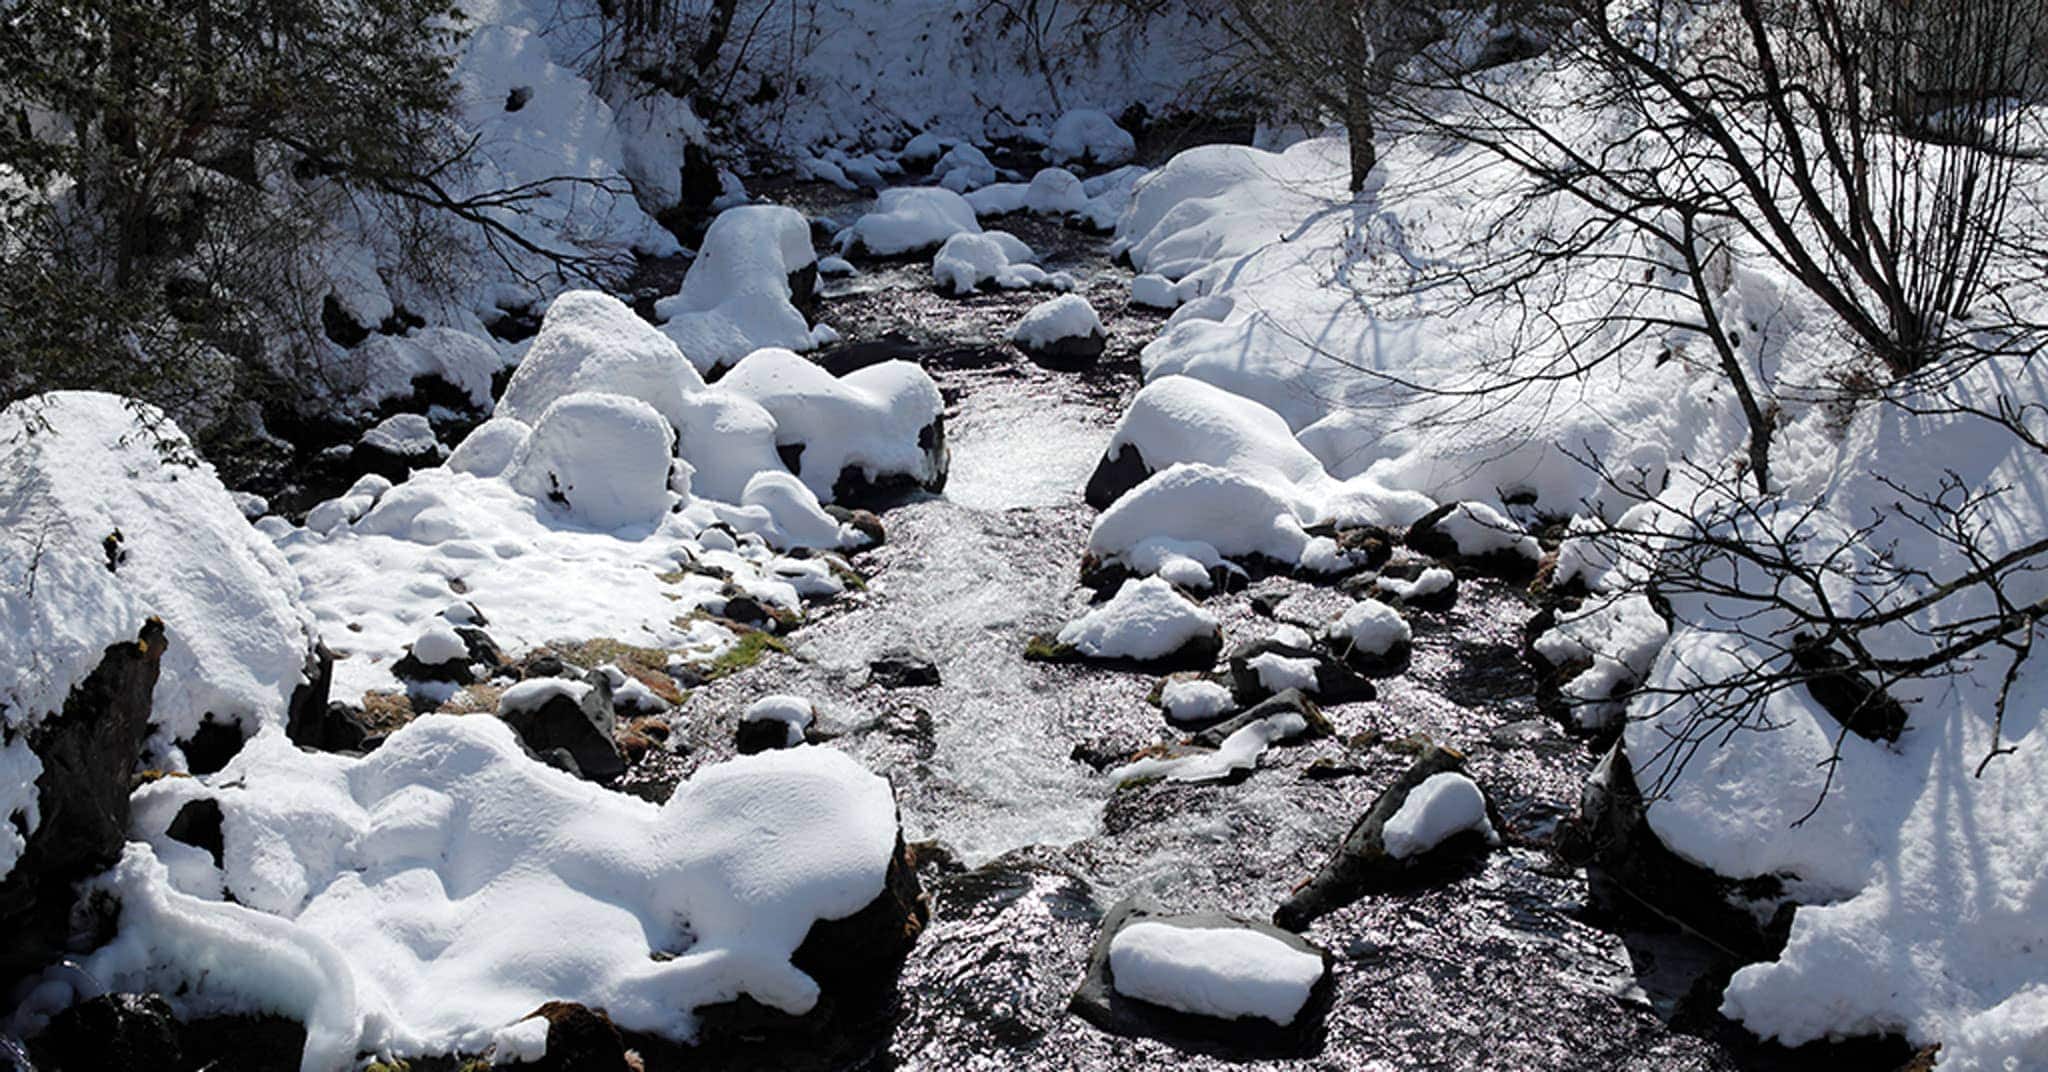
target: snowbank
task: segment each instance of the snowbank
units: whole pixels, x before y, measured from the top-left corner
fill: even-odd
[[[653,407],[637,399],[611,394],[584,392],[562,396],[545,409],[506,476],[513,487],[531,498],[551,504],[579,522],[603,530],[655,524],[675,502],[670,489],[671,427]]]
[[[1292,947],[1276,938],[1250,929],[1189,927],[1141,920],[1121,928],[1111,941],[1109,966],[1118,993],[1187,1013],[1230,1019],[1258,1017],[1283,1026],[1291,1024],[1324,974],[1323,959]]]
[[[218,777],[157,782],[136,795],[140,841],[99,884],[124,906],[117,938],[85,960],[84,970],[110,988],[165,992],[183,1015],[272,1011],[307,1024],[304,1072],[352,1068],[360,1051],[410,1056],[481,1050],[502,1027],[551,999],[600,1007],[622,1027],[688,1042],[698,1028],[692,1009],[743,994],[781,1011],[801,1015],[817,1002],[818,986],[789,962],[815,921],[849,917],[880,896],[898,833],[889,785],[839,752],[812,748],[745,757],[702,769],[661,806],[590,785],[529,758],[507,726],[495,718],[430,716],[403,727],[363,760],[298,751],[274,730],[258,737]],[[163,826],[184,801],[216,799],[226,817],[224,867],[164,835]]]
[[[814,270],[816,259],[806,219],[792,208],[770,205],[744,205],[725,210],[711,223],[678,293],[656,302],[655,311],[662,328],[699,372],[708,375],[716,368],[729,367],[754,350],[767,346],[806,351],[812,347],[812,327],[794,304],[792,280]]]
[[[913,254],[936,248],[956,234],[981,232],[973,207],[955,191],[930,187],[902,187],[883,190],[873,210],[863,215],[839,237],[840,248],[850,254],[886,257]]]
[[[805,485],[822,501],[831,501],[843,473],[852,470],[871,485],[898,476],[929,488],[943,483],[947,461],[938,427],[944,406],[934,381],[913,362],[889,361],[859,369],[837,379],[815,364],[785,349],[762,349],[747,356],[719,383],[720,389],[756,402],[776,420],[776,446],[802,447],[794,468]]]
[[[206,714],[255,726],[282,723],[287,704],[304,677],[313,643],[311,617],[300,602],[301,580],[275,548],[252,528],[210,466],[198,461],[183,434],[155,409],[101,392],[60,392],[18,401],[0,413],[0,671],[0,725],[17,734],[61,709],[68,692],[99,664],[108,645],[132,641],[150,616],[164,619],[170,639],[154,694],[152,748],[168,763],[167,746],[194,733]]]
[[[1010,333],[1010,340],[1028,351],[1050,351],[1061,343],[1103,337],[1105,333],[1099,316],[1087,299],[1079,295],[1068,294],[1039,303],[1026,312]]]
[[[642,320],[620,300],[596,291],[571,291],[556,298],[543,318],[541,328],[499,398],[494,415],[534,424],[554,401],[580,391],[599,391],[641,400],[677,427],[686,421],[685,398],[704,389],[703,379],[672,340]]]

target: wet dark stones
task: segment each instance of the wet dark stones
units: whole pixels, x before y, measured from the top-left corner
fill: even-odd
[[[1105,452],[1090,477],[1085,488],[1084,497],[1088,505],[1098,510],[1105,510],[1129,491],[1153,475],[1153,470],[1144,460],[1135,444],[1125,443],[1113,453]]]
[[[1296,647],[1271,637],[1241,645],[1227,657],[1230,686],[1239,706],[1249,706],[1288,690],[1272,688],[1265,683],[1253,661],[1263,656],[1312,661],[1315,665],[1313,694],[1321,703],[1338,704],[1367,701],[1377,698],[1377,690],[1371,681],[1327,655],[1312,649]]]
[[[1040,346],[1018,345],[1020,351],[1036,364],[1055,371],[1076,372],[1091,368],[1100,358],[1107,348],[1107,337],[1102,331],[1097,330],[1084,335],[1062,337]]]
[[[590,687],[579,700],[567,691],[557,692],[538,704],[505,710],[502,704],[497,716],[509,725],[531,751],[544,758],[558,749],[573,760],[574,771],[588,780],[607,781],[625,772],[626,765],[615,742],[616,717],[612,703],[609,680],[602,672],[592,672],[583,679]]]
[[[936,664],[926,656],[904,649],[896,649],[884,653],[869,663],[870,682],[886,689],[895,689],[938,686],[941,682],[940,671]]]
[[[33,1055],[40,1072],[158,1072],[186,1067],[175,1021],[167,1001],[159,995],[120,993],[90,998],[59,1012],[33,1044]]]

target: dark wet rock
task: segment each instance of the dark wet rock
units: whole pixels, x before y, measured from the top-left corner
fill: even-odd
[[[1104,598],[1120,589],[1123,584],[1136,576],[1122,562],[1101,559],[1091,554],[1083,556],[1080,571],[1079,583],[1094,592],[1097,598]]]
[[[323,641],[317,641],[308,656],[305,669],[306,679],[294,691],[287,705],[287,736],[296,743],[306,745],[299,734],[310,734],[310,727],[325,721],[329,712],[334,657]],[[325,746],[316,743],[308,746],[317,748]]]
[[[1213,912],[1166,916],[1147,902],[1133,901],[1119,905],[1104,919],[1100,934],[1090,954],[1086,976],[1069,1003],[1073,1013],[1105,1032],[1128,1037],[1155,1038],[1181,1050],[1248,1058],[1303,1057],[1315,1055],[1323,1047],[1326,1020],[1334,995],[1334,959],[1328,952],[1287,931],[1265,923]],[[1121,929],[1137,922],[1154,922],[1187,928],[1252,930],[1269,936],[1295,949],[1321,958],[1325,970],[1304,1005],[1288,1025],[1280,1025],[1261,1017],[1225,1019],[1183,1012],[1128,996],[1117,991],[1110,961],[1110,946]]]
[[[1559,854],[1569,863],[1585,865],[1594,901],[1625,919],[1646,917],[1657,926],[1676,920],[1746,962],[1771,959],[1783,949],[1790,927],[1793,906],[1784,895],[1783,879],[1772,876],[1741,882],[1724,878],[1675,854],[1658,839],[1647,818],[1643,796],[1627,755],[1618,741],[1584,786],[1578,815],[1559,832]]]
[[[886,531],[883,521],[875,514],[869,510],[853,509],[834,504],[824,506],[826,513],[842,524],[851,526],[869,540],[869,547],[880,546],[886,542]]]
[[[430,422],[421,414],[398,414],[366,431],[356,443],[349,457],[349,466],[353,472],[379,474],[396,484],[404,482],[414,471],[438,466],[445,453]]]
[[[812,355],[812,360],[835,377],[842,377],[851,372],[890,360],[903,359],[916,360],[922,347],[915,340],[899,332],[889,332],[878,338],[837,346]]]
[[[816,921],[791,957],[791,964],[817,982],[821,996],[811,1012],[796,1017],[744,997],[697,1009],[702,1026],[695,1064],[714,1067],[791,1067],[784,1047],[814,1054],[843,1050],[885,1020],[896,1007],[898,978],[907,958],[931,919],[931,908],[919,881],[917,857],[898,834],[880,894],[862,910],[841,919]],[[826,1062],[827,1067],[851,1067],[855,1062]]]
[[[552,652],[542,651],[530,656],[516,668],[520,677],[527,680],[543,678],[563,677],[569,669],[562,659]]]
[[[1018,348],[1032,361],[1046,368],[1058,371],[1080,371],[1093,367],[1107,348],[1107,337],[1102,331],[1097,330],[1084,335],[1062,337],[1041,346],[1029,346],[1019,343]]]
[[[539,1061],[512,1066],[532,1072],[626,1072],[633,1067],[627,1062],[625,1041],[618,1029],[603,1012],[570,1002],[549,1001],[522,1019],[542,1018],[548,1021],[546,1053]]]
[[[939,668],[930,658],[912,651],[899,649],[886,652],[869,663],[870,682],[887,689],[938,686],[941,682]]]
[[[1295,647],[1272,637],[1242,644],[1228,655],[1230,686],[1240,706],[1250,705],[1275,695],[1276,691],[1261,681],[1259,671],[1252,666],[1252,660],[1265,655],[1275,655],[1283,658],[1312,660],[1315,664],[1315,697],[1325,705],[1368,701],[1376,698],[1377,690],[1371,681],[1331,658],[1312,649]]]
[[[1089,737],[1077,742],[1069,752],[1070,758],[1100,773],[1127,762],[1147,747],[1143,739],[1134,732],[1114,732]]]
[[[1456,563],[1474,571],[1517,581],[1524,581],[1532,578],[1539,565],[1539,559],[1530,557],[1511,547],[1475,554],[1462,554],[1455,538],[1440,526],[1462,503],[1454,501],[1440,505],[1410,526],[1405,537],[1406,546],[1418,552],[1447,562]]]
[[[1349,762],[1324,756],[1315,759],[1302,769],[1300,776],[1304,779],[1314,781],[1331,781],[1360,776],[1366,773],[1365,768]]]
[[[735,731],[735,750],[742,755],[748,755],[791,747],[802,742],[801,738],[794,742],[790,741],[786,723],[773,719],[740,720]]]
[[[224,853],[223,813],[218,801],[212,798],[190,800],[182,806],[164,832],[170,839],[208,851],[216,867],[222,866]]]
[[[1279,607],[1293,594],[1292,588],[1287,582],[1276,579],[1267,579],[1252,587],[1247,593],[1248,604],[1255,613],[1270,618],[1276,615]]]
[[[161,995],[121,993],[90,998],[58,1013],[32,1045],[38,1072],[155,1072],[186,1067],[171,1008]]]
[[[287,726],[287,737],[300,747],[329,752],[364,752],[372,730],[360,707],[334,700],[316,717],[295,717]]]
[[[177,1023],[178,1042],[186,1064],[182,1067],[202,1072],[299,1072],[306,1036],[303,1024],[277,1015],[205,1017]]]
[[[726,596],[721,616],[731,621],[752,626],[758,626],[770,620],[772,616],[768,608],[753,596],[734,590]]]
[[[1380,526],[1372,525],[1345,527],[1322,525],[1308,529],[1310,535],[1330,537],[1336,541],[1340,549],[1355,556],[1360,570],[1377,569],[1389,560],[1398,541],[1392,532]]]
[[[1408,889],[1449,878],[1466,869],[1490,847],[1484,835],[1474,831],[1460,832],[1428,850],[1406,858],[1392,857],[1382,841],[1384,824],[1402,807],[1410,792],[1436,773],[1463,772],[1465,756],[1454,750],[1430,744],[1359,819],[1320,870],[1275,911],[1274,923],[1290,930],[1303,930],[1321,916],[1350,904],[1369,893]],[[1504,825],[1489,799],[1488,813],[1497,831]]]
[[[246,742],[248,734],[240,722],[208,715],[191,736],[178,742],[192,774],[202,775],[214,773],[222,769],[237,755]]]
[[[1107,509],[1126,493],[1153,475],[1153,471],[1143,458],[1135,443],[1125,443],[1114,454],[1105,452],[1091,475],[1084,492],[1085,502],[1098,510]]]
[[[1294,743],[1301,740],[1334,735],[1334,727],[1316,703],[1299,689],[1286,689],[1196,734],[1191,743],[1210,749],[1218,748],[1232,733],[1269,717],[1286,714],[1300,714],[1308,727],[1303,733],[1284,739],[1281,743]]]
[[[617,777],[626,767],[614,740],[616,717],[613,707],[609,679],[602,672],[592,672],[584,679],[590,687],[579,702],[567,692],[558,692],[539,704],[506,711],[502,706],[497,716],[511,726],[530,750],[543,756],[555,749],[563,749],[573,760],[578,773],[585,778],[602,781]]]
[[[817,323],[819,270],[815,261],[787,274],[787,283],[791,292],[791,303],[804,317],[807,324],[813,326]]]
[[[0,973],[0,980],[11,980],[38,969],[63,949],[71,930],[69,918],[74,896],[73,884],[114,864],[121,853],[129,814],[130,779],[148,732],[153,693],[167,641],[163,623],[153,617],[142,628],[136,641],[109,645],[95,670],[73,688],[59,713],[44,720],[29,733],[29,745],[44,767],[37,783],[39,822],[0,885]]]
[[[1849,657],[1814,636],[1801,634],[1794,637],[1791,646],[1792,661],[1803,676],[1808,691],[1818,705],[1848,731],[1871,741],[1896,742],[1905,726],[1907,714],[1903,706],[1870,680]]]

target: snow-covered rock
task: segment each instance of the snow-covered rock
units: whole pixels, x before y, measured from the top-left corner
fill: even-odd
[[[669,485],[674,432],[658,411],[640,399],[607,393],[583,392],[562,396],[544,410],[506,476],[513,487],[533,499],[553,504],[568,516],[599,530],[656,524],[675,502]]]
[[[1135,152],[1135,139],[1103,111],[1092,109],[1077,109],[1064,114],[1054,126],[1046,150],[1047,159],[1056,164],[1074,161],[1109,167],[1129,162]]]
[[[1118,930],[1110,949],[1110,965],[1118,992],[1183,1012],[1226,1019],[1259,1017],[1281,1025],[1291,1024],[1326,971],[1322,958],[1299,950],[1271,936],[1252,930],[1185,927],[1145,920]]]
[[[1220,623],[1216,616],[1187,600],[1163,579],[1148,578],[1128,580],[1109,601],[1061,627],[1055,641],[1087,658],[1133,660],[1143,662],[1183,659],[1212,658],[1221,645]]]
[[[1376,665],[1399,658],[1412,641],[1412,631],[1408,623],[1394,608],[1370,598],[1357,601],[1326,629],[1326,639],[1339,656],[1356,664]]]
[[[1484,795],[1475,782],[1462,773],[1449,771],[1431,775],[1408,793],[1401,805],[1382,827],[1382,838],[1387,854],[1397,859],[1406,859],[1429,851],[1455,835],[1469,831],[1477,832],[1491,844],[1499,844],[1499,838],[1488,817]]]
[[[1033,214],[1062,215],[1087,209],[1090,198],[1081,180],[1072,173],[1062,168],[1053,167],[1041,170],[1033,176],[1024,194],[1023,208]]]
[[[1131,299],[1134,304],[1153,309],[1172,310],[1181,304],[1174,282],[1161,275],[1145,272],[1133,278],[1131,288]]]
[[[1209,464],[1175,464],[1145,480],[1098,517],[1089,535],[1087,552],[1098,561],[1118,563],[1138,573],[1154,573],[1170,553],[1191,558],[1209,567],[1221,566],[1228,559],[1259,556],[1287,566],[1299,563],[1310,542],[1290,504],[1259,483]]]
[[[1409,530],[1407,544],[1422,553],[1512,575],[1525,575],[1535,569],[1543,555],[1538,541],[1511,519],[1487,504],[1474,501],[1447,503],[1416,522]]]
[[[740,715],[738,749],[743,754],[782,748],[792,748],[805,742],[807,732],[816,720],[815,706],[808,699],[792,695],[776,694],[763,697],[750,704]]]
[[[386,401],[413,395],[417,380],[439,381],[456,391],[478,410],[490,407],[493,376],[508,363],[492,344],[471,333],[445,327],[427,327],[405,335],[374,334],[350,352],[349,375],[362,384],[351,394],[354,405],[371,409]]]
[[[444,464],[449,469],[485,477],[500,476],[507,470],[523,449],[533,430],[526,422],[507,417],[493,417],[473,429],[451,453]]]
[[[547,408],[561,398],[578,392],[595,391],[639,399],[678,428],[686,421],[685,397],[703,389],[703,378],[672,340],[644,321],[620,300],[597,291],[572,291],[558,296],[549,307],[540,329],[498,400],[494,415],[535,424]]]
[[[1074,285],[1073,278],[1065,273],[1049,273],[1032,262],[1037,257],[1026,244],[1005,232],[993,231],[978,233],[961,233],[948,238],[934,258],[933,273],[941,289],[956,296],[965,296],[987,286],[1003,289],[1048,288],[1069,291]]]
[[[937,248],[953,235],[981,231],[972,206],[953,190],[930,187],[899,187],[882,191],[873,210],[863,215],[840,237],[840,247],[848,254],[887,257],[910,255]]]
[[[1168,720],[1177,723],[1202,723],[1216,720],[1235,710],[1235,702],[1229,689],[1217,683],[1200,678],[1188,679],[1177,678],[1166,681],[1161,687],[1159,695],[1160,705]]]
[[[1106,345],[1106,333],[1099,316],[1087,299],[1077,294],[1066,294],[1035,305],[1024,315],[1010,333],[1009,339],[1034,358],[1046,363],[1065,366],[1090,363],[1099,358]]]
[[[935,163],[932,170],[932,178],[946,189],[958,193],[965,193],[996,181],[999,176],[998,171],[983,152],[975,146],[963,142],[950,147]]]
[[[720,388],[758,403],[776,420],[776,446],[794,451],[795,464],[790,466],[821,501],[833,501],[842,492],[901,483],[934,490],[943,486],[948,464],[942,425],[943,403],[934,381],[914,363],[893,360],[862,368],[837,379],[817,365],[789,351],[770,348],[750,353],[720,382]]]
[[[657,301],[654,311],[662,329],[699,372],[709,376],[716,368],[732,366],[750,352],[763,347],[811,349],[812,328],[795,302],[808,300],[816,277],[816,259],[808,224],[801,213],[785,206],[747,205],[726,209],[710,225],[678,293]]]
[[[1272,746],[1304,736],[1312,727],[1302,714],[1292,711],[1282,711],[1268,716],[1250,720],[1227,735],[1211,750],[1201,750],[1183,754],[1139,759],[1108,771],[1108,777],[1113,783],[1122,784],[1146,778],[1157,778],[1173,782],[1204,782],[1226,780],[1256,768],[1260,757]]]
[[[789,960],[817,921],[853,916],[885,896],[899,836],[890,786],[841,753],[815,747],[742,758],[701,769],[662,806],[601,789],[535,762],[497,718],[428,716],[404,726],[365,759],[301,752],[274,731],[258,736],[218,779],[159,781],[138,794],[138,834],[121,863],[97,884],[121,903],[120,932],[80,966],[108,988],[169,993],[180,1008],[278,1013],[306,1024],[304,1069],[350,1068],[364,1051],[414,1057],[480,1048],[501,1029],[550,999],[602,1007],[620,1027],[690,1042],[700,1027],[694,1009],[743,994],[786,1014],[805,1014],[819,1002],[820,986]],[[185,801],[215,799],[226,816],[223,866],[162,832]],[[915,919],[893,921],[894,945],[879,939],[868,973],[880,984],[919,927]],[[649,949],[678,955],[650,962]]]
[[[160,762],[176,765],[169,746],[194,734],[205,716],[254,728],[282,724],[294,694],[305,681],[314,642],[298,576],[273,545],[252,528],[210,466],[198,460],[184,435],[154,408],[98,392],[60,392],[17,401],[0,414],[0,672],[0,727],[19,734],[61,708],[69,691],[98,665],[109,645],[133,641],[149,618],[162,618],[171,639],[154,691],[152,746]]]

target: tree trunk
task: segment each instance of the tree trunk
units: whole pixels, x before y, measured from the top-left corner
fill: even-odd
[[[1350,169],[1349,190],[1356,195],[1364,189],[1369,175],[1376,165],[1377,159],[1371,95],[1362,78],[1353,81],[1347,88],[1345,124],[1348,136]]]

